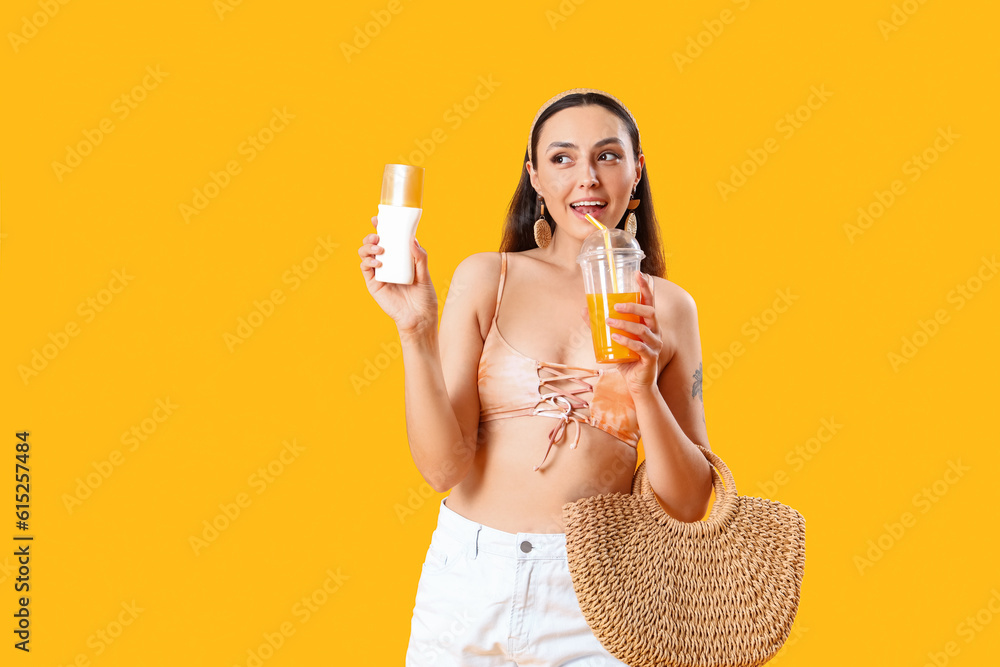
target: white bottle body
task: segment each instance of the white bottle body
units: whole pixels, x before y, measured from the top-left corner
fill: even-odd
[[[376,232],[379,237],[378,243],[385,251],[375,256],[383,265],[375,267],[375,279],[382,282],[405,284],[413,284],[415,267],[413,257],[410,249],[422,212],[421,208],[386,205],[378,205],[378,222]]]

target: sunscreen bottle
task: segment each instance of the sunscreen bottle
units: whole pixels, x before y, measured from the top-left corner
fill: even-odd
[[[421,212],[424,168],[399,164],[386,164],[383,177],[377,227],[378,243],[385,251],[377,256],[382,265],[375,267],[375,280],[392,283],[413,284],[415,265],[411,250]]]

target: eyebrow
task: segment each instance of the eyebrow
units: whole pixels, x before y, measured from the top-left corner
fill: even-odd
[[[616,137],[609,137],[598,141],[594,145],[595,148],[604,146],[610,144],[616,144],[623,147],[623,145],[620,139]],[[577,149],[578,147],[574,144],[570,142],[551,142],[546,150],[550,150],[554,148],[568,148]]]

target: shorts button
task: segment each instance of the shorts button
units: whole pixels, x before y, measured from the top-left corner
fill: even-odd
[[[528,541],[522,541],[521,545],[520,543],[520,548],[522,552],[527,553],[531,551],[532,547],[531,543]]]

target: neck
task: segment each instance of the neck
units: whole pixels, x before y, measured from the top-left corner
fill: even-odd
[[[549,246],[545,248],[546,260],[568,272],[580,273],[576,259],[580,252],[584,239],[577,239],[563,232],[557,225]]]

